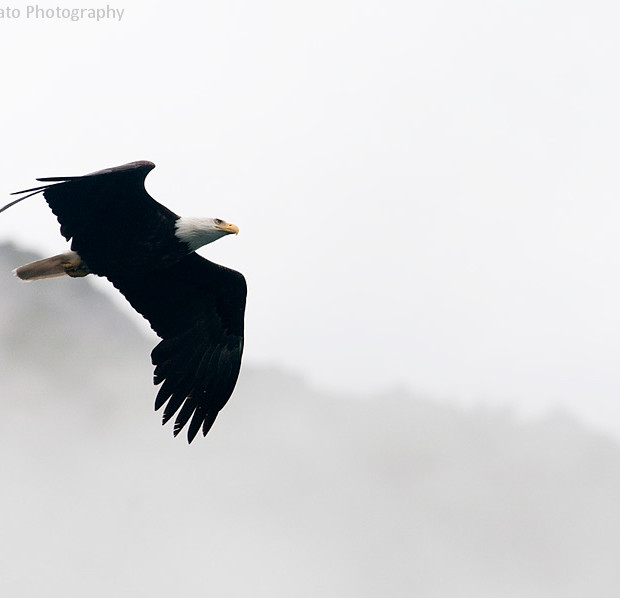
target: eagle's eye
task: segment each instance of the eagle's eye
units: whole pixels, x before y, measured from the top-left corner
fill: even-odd
[[[223,223],[224,222],[220,219],[216,219],[218,218],[214,219],[214,223],[217,225],[222,225]]]

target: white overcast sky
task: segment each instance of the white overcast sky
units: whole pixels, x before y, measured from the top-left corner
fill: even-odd
[[[620,238],[620,35],[620,5],[611,1],[331,1],[295,2],[284,0],[149,3],[130,0],[109,5],[124,10],[122,21],[27,20],[25,4],[19,4],[21,19],[0,19],[3,81],[0,142],[2,196],[34,184],[35,177],[83,173],[143,158],[158,164],[147,180],[148,192],[179,214],[216,216],[238,224],[242,233],[203,250],[201,254],[244,272],[249,284],[246,363],[287,368],[328,389],[370,391],[398,386],[445,400],[506,405],[530,413],[560,406],[620,433]],[[0,215],[0,239],[47,254],[65,249],[56,223],[41,199],[32,199]],[[72,8],[75,4],[39,4]]]

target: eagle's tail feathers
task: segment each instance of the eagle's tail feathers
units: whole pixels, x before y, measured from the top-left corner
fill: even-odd
[[[22,266],[14,270],[13,273],[22,280],[29,281],[49,278],[67,275],[74,277],[80,277],[85,276],[90,273],[87,267],[76,252],[70,251],[65,253],[33,262]]]

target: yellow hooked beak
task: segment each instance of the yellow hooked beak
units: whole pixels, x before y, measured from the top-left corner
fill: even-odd
[[[227,233],[232,234],[238,234],[239,232],[239,227],[234,224],[223,222],[220,224],[216,224],[215,227]]]

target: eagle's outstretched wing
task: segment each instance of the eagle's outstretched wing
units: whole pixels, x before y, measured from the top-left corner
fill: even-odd
[[[211,262],[193,252],[169,268],[129,277],[110,277],[111,281],[137,311],[149,321],[153,329],[163,340],[156,346],[151,355],[155,367],[154,382],[161,385],[155,403],[156,410],[164,405],[163,424],[177,414],[174,429],[175,437],[189,420],[188,439],[190,443],[200,429],[206,434],[232,393],[238,377],[242,355],[246,285],[244,277],[240,273]]]

